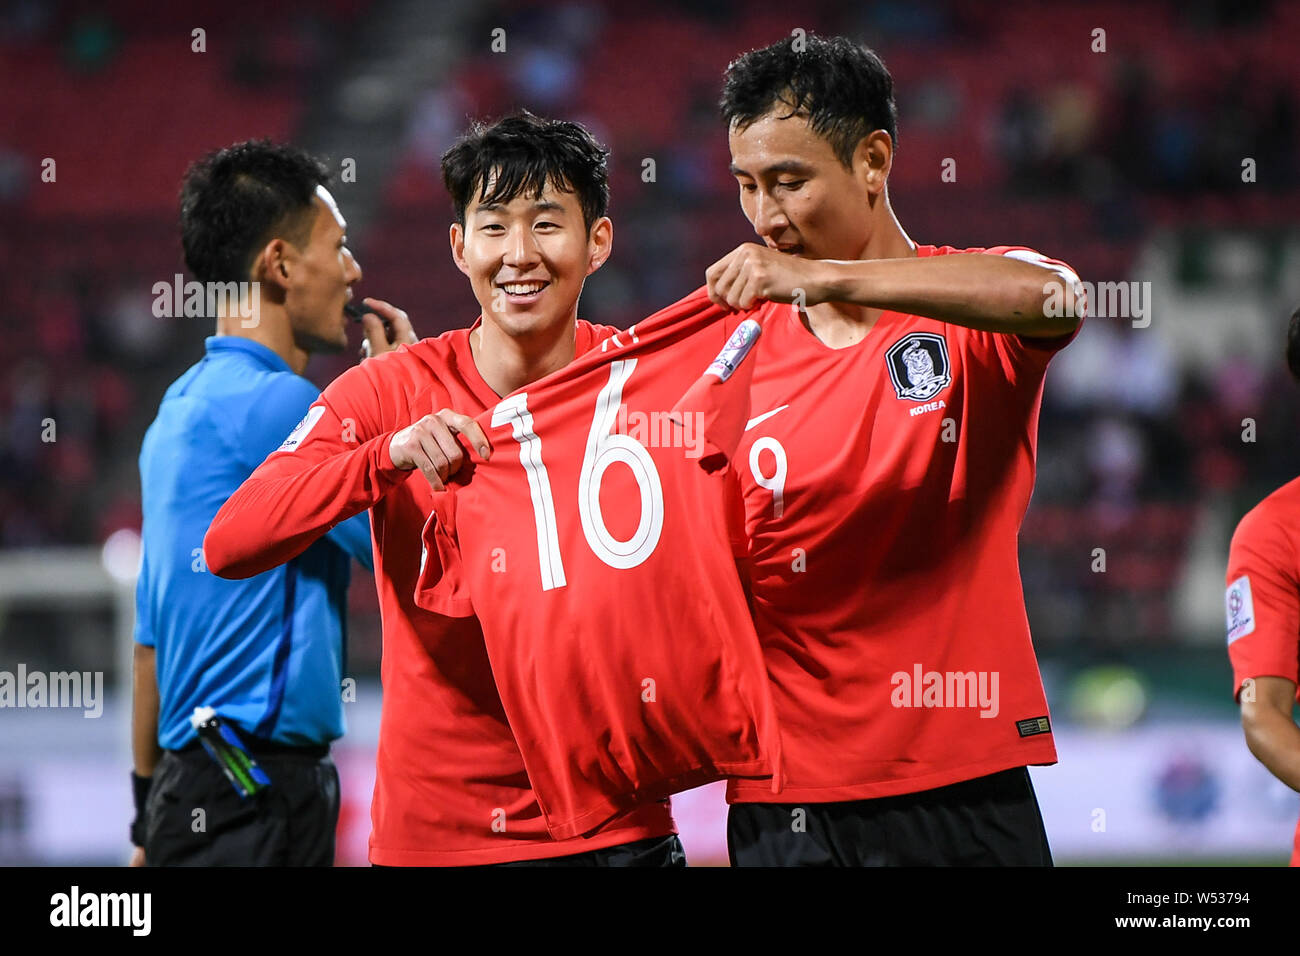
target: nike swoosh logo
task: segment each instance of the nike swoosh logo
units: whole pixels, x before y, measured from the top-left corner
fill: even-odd
[[[788,403],[749,420],[744,428],[746,432],[760,423],[789,407]]]

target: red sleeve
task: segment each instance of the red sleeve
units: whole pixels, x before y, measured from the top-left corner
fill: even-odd
[[[261,573],[296,557],[337,524],[371,507],[409,473],[393,466],[387,450],[393,432],[402,426],[393,401],[383,402],[377,387],[378,373],[365,365],[380,362],[384,356],[349,370],[331,384],[277,451],[271,453],[219,510],[204,538],[204,558],[211,571],[224,578],[245,578]]]
[[[1234,673],[1234,696],[1239,695],[1244,679],[1265,676],[1281,677],[1300,683],[1300,556],[1294,534],[1276,514],[1258,506],[1241,521],[1231,542],[1227,576],[1226,610],[1228,650]]]
[[[474,616],[474,610],[456,536],[455,521],[455,491],[449,491],[434,495],[434,505],[422,534],[421,564],[414,597],[415,603],[423,609],[449,617],[461,618]]]
[[[726,484],[725,499],[727,533],[733,556],[738,559],[747,559],[750,554],[750,542],[746,527],[746,517],[743,490],[738,473],[734,466],[727,469],[725,477]]]
[[[1063,288],[1066,282],[1073,287],[1079,304],[1080,323],[1074,331],[1057,337],[1043,338],[1000,333],[993,333],[1000,353],[1014,365],[1019,366],[1027,363],[1044,368],[1052,356],[1073,341],[1081,329],[1088,307],[1086,291],[1076,271],[1065,262],[1050,258],[1030,248],[1021,246],[994,246],[983,251],[987,254],[998,255],[1024,260],[1055,272]],[[1044,284],[1055,281],[1049,273],[1044,280]]]
[[[673,421],[683,425],[688,417],[693,418],[694,434],[702,437],[704,448],[699,463],[706,471],[713,472],[726,466],[740,443],[750,411],[749,396],[756,360],[748,358],[761,333],[761,324],[751,316],[742,316],[742,320],[733,327],[721,351],[700,377],[688,389],[675,405],[670,414]]]

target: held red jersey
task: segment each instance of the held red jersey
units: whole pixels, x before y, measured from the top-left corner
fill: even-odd
[[[1264,676],[1280,677],[1300,684],[1300,479],[1293,480],[1268,496],[1241,520],[1231,541],[1226,580],[1226,616],[1228,651],[1232,666],[1234,697],[1239,698],[1245,681]],[[1298,825],[1293,845],[1292,866],[1300,866],[1300,829]]]
[[[860,343],[836,351],[815,338],[789,305],[767,305],[753,373],[750,419],[733,461],[743,487],[757,625],[782,729],[786,789],[780,797],[744,780],[729,784],[728,802],[828,802],[879,797],[931,789],[1016,766],[1056,762],[1049,715],[1030,635],[1018,568],[1018,533],[1033,487],[1038,413],[1046,365],[1068,337],[1047,341],[975,331],[918,316],[886,311]],[[1050,264],[1065,281],[1078,282],[1068,267],[1023,248],[987,249]],[[987,251],[919,246],[919,256]]]
[[[382,678],[384,690],[372,811],[371,862],[384,865],[462,865],[562,856],[674,832],[668,802],[642,805],[587,839],[557,842],[548,833],[496,689],[477,620],[430,613],[413,603],[421,550],[420,534],[432,506],[433,491],[421,473],[394,468],[387,450],[393,433],[444,407],[474,415],[501,401],[479,375],[469,348],[469,329],[460,329],[366,361],[331,383],[278,453],[271,454],[219,512],[204,541],[208,567],[225,576],[248,576],[287,561],[336,522],[370,507],[383,635]],[[578,323],[576,345],[580,355],[617,330]]]
[[[668,420],[673,403],[721,348],[740,318],[712,305],[701,290],[616,336],[574,363],[502,401],[479,419],[494,445],[491,459],[457,475],[452,490],[436,497],[424,540],[427,551],[417,602],[444,615],[474,614],[481,622],[498,689],[550,831],[557,839],[581,833],[634,804],[733,775],[763,778],[756,786],[771,788],[781,747],[760,649],[734,563],[726,504],[733,485],[725,468],[710,474],[698,465],[705,452],[701,424],[690,417],[679,426]],[[732,381],[743,394],[743,374]]]

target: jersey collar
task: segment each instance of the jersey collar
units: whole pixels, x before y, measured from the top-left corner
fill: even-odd
[[[287,362],[276,352],[263,344],[235,335],[208,336],[205,340],[205,354],[212,355],[223,352],[236,352],[245,355],[272,370],[293,372]]]
[[[470,327],[454,340],[453,347],[458,354],[458,360],[465,370],[465,374],[473,388],[481,393],[480,398],[486,407],[492,407],[506,396],[499,396],[495,391],[483,378],[474,361],[470,341],[471,334],[482,325],[483,319],[481,314]],[[581,319],[576,319],[575,346],[574,361],[596,344],[596,338],[590,324]]]

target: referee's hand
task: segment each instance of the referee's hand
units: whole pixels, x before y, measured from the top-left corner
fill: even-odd
[[[425,416],[410,426],[394,434],[390,442],[389,453],[394,466],[407,470],[419,468],[435,491],[444,491],[447,478],[458,471],[464,463],[464,451],[455,436],[459,434],[466,438],[481,460],[487,461],[491,452],[491,445],[479,424],[469,416],[445,408],[436,413]]]
[[[418,340],[406,313],[385,301],[367,297],[361,300],[375,312],[367,312],[362,315],[362,321],[365,337],[362,347],[362,360],[391,351],[404,344],[415,344]]]

